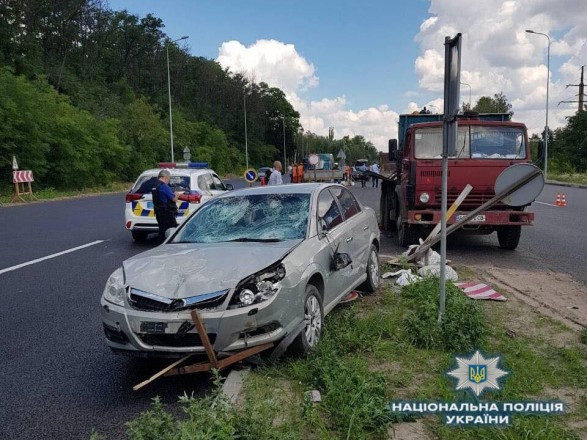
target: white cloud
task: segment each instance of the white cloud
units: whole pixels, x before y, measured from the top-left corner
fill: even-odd
[[[315,74],[314,65],[298,54],[293,44],[287,44],[274,40],[260,40],[248,47],[235,40],[223,43],[219,50],[217,61],[223,68],[228,68],[234,72],[244,72],[249,76],[254,77],[256,81],[262,81],[280,88],[286,92],[292,92],[298,89],[317,86],[320,80]]]
[[[224,42],[220,48],[217,60],[221,66],[235,72],[242,73],[258,82],[263,82],[281,88],[285,93],[288,100],[300,114],[300,121],[305,131],[327,136],[329,127],[335,127],[335,137],[362,135],[381,150],[387,149],[387,139],[397,136],[397,126],[398,114],[384,105],[354,111],[349,108],[349,103],[344,95],[333,99],[326,98],[316,101],[309,101],[300,96],[307,88],[317,86],[319,81],[315,73],[314,65],[297,52],[294,45],[272,40],[260,40],[247,47],[237,41]]]
[[[420,54],[414,64],[420,87],[426,91],[441,94],[443,89],[444,53],[443,45],[445,36],[452,36],[459,32],[463,34],[461,80],[471,85],[473,102],[481,96],[504,92],[513,105],[514,119],[525,122],[531,132],[539,132],[544,128],[547,71],[546,64],[546,38],[540,35],[531,35],[524,31],[530,29],[552,35],[565,34],[559,38],[552,37],[551,54],[549,125],[553,129],[565,123],[565,117],[573,113],[574,107],[557,107],[557,102],[570,98],[574,92],[564,87],[570,82],[577,84],[581,65],[587,61],[587,10],[584,1],[562,0],[555,2],[548,0],[488,0],[481,2],[472,2],[468,0],[431,0],[429,12],[432,16],[424,20],[415,39],[420,44]],[[461,101],[468,101],[469,88],[464,85],[461,91]],[[553,73],[552,64],[562,61],[562,67]]]

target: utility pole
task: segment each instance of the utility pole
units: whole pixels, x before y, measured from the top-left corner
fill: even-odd
[[[573,103],[578,102],[578,112],[580,112],[585,111],[584,100],[585,93],[584,92],[584,67],[586,66],[582,66],[581,69],[581,75],[580,82],[578,85],[572,84],[567,85],[566,87],[579,87],[578,100],[579,101],[560,101],[559,104],[564,103]]]

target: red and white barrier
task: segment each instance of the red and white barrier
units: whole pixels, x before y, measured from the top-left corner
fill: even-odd
[[[34,173],[30,170],[24,170],[20,171],[13,171],[13,183],[29,183],[34,181],[33,174]]]

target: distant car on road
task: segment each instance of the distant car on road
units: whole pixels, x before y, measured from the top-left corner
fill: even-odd
[[[262,177],[266,177],[268,171],[270,175],[273,170],[271,167],[260,167],[258,171],[258,175],[257,180],[260,181]]]
[[[280,340],[296,328],[303,327],[294,344],[300,352],[312,351],[322,334],[324,316],[352,290],[360,286],[363,291],[372,292],[378,287],[380,279],[378,257],[380,238],[377,220],[372,209],[361,205],[347,189],[340,185],[311,183],[256,187],[229,193],[210,200],[178,228],[169,231],[169,236],[163,245],[128,259],[108,279],[101,301],[103,324],[107,343],[114,352],[147,356],[177,356],[187,353],[206,351],[191,321],[190,311],[198,308],[215,351],[225,353]]]
[[[223,183],[213,170],[207,168],[207,163],[193,163],[192,168],[185,163],[185,167],[177,168],[183,164],[162,163],[160,168],[147,170],[140,175],[130,191],[126,194],[125,225],[136,241],[145,241],[149,233],[157,232],[158,228],[153,205],[151,190],[157,184],[159,171],[163,168],[168,168],[171,173],[170,185],[173,191],[181,192],[178,202],[177,222],[182,223],[190,213],[197,209],[204,203],[213,197],[227,192],[232,189],[232,185]]]

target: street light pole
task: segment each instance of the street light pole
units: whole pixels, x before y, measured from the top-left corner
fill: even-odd
[[[545,36],[548,40],[547,55],[547,74],[546,97],[546,125],[545,129],[544,150],[544,179],[547,180],[548,164],[548,143],[549,131],[548,124],[549,102],[549,77],[550,71],[549,67],[550,53],[551,38],[545,33],[536,32],[532,30],[526,30],[526,33],[541,35]]]
[[[244,114],[244,118],[245,138],[245,152],[246,168],[248,171],[249,167],[248,146],[248,144],[247,125],[246,108],[246,86],[243,90],[243,94]]]
[[[462,82],[460,82],[460,84],[465,85],[469,87],[469,110],[473,109],[472,108],[471,105],[472,105],[471,101],[472,89],[470,84]]]
[[[169,43],[174,43],[189,38],[189,36],[184,36],[180,38],[171,41],[166,44],[167,63],[168,83],[168,91],[169,107],[170,129],[170,138],[171,158],[171,162],[174,163],[174,152],[173,135],[172,112],[171,95],[170,76],[169,53]]]
[[[284,116],[281,116],[283,127],[283,139],[284,157],[284,170],[287,170],[287,161],[286,148],[285,129],[285,120]]]

